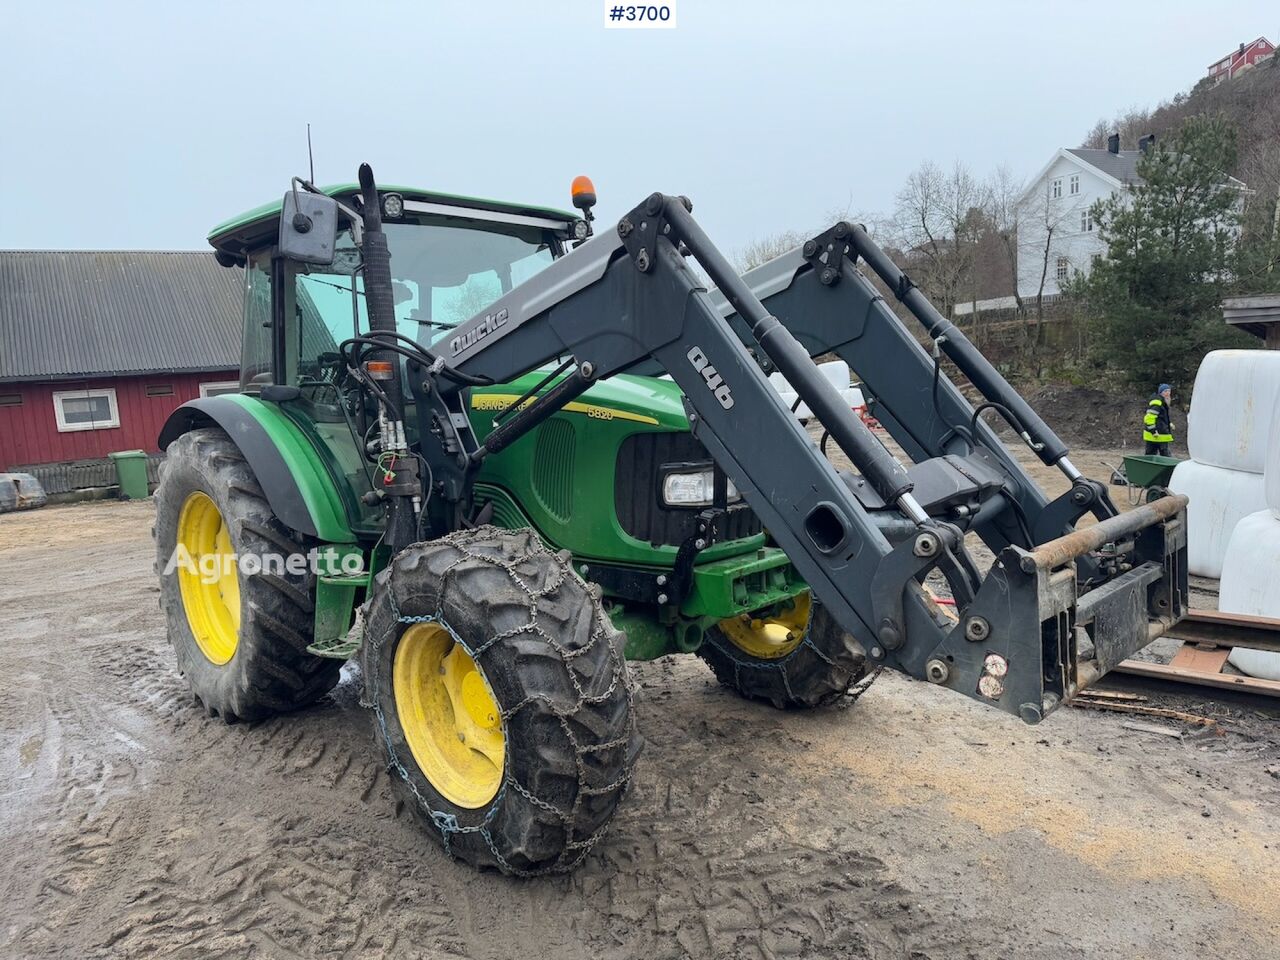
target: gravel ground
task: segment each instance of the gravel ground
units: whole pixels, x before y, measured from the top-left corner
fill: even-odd
[[[1197,692],[1161,694],[1178,708],[1224,717],[1223,734],[1066,708],[1034,728],[936,688],[886,673],[857,703],[807,714],[784,713],[738,700],[692,656],[637,665],[639,724],[647,741],[635,784],[611,830],[582,869],[570,876],[520,883],[453,864],[392,798],[353,675],[316,708],[268,722],[227,727],[202,715],[176,672],[156,600],[148,503],[103,502],[0,516],[0,646],[7,677],[0,689],[0,837],[8,865],[0,874],[0,957],[503,957],[608,958],[621,957],[1092,958],[1274,958],[1280,924],[1280,732],[1260,706],[1202,700]],[[1092,472],[1098,457],[1085,451],[1075,461]]]

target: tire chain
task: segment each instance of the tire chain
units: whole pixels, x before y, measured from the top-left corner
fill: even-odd
[[[479,832],[502,871],[512,876],[529,877],[570,871],[578,866],[608,829],[609,820],[585,840],[568,841],[554,864],[538,870],[522,870],[511,866],[499,851],[488,828],[509,787],[534,805],[558,817],[571,838],[574,819],[583,798],[627,789],[633,770],[629,768],[618,779],[602,787],[588,787],[584,755],[629,745],[637,729],[633,701],[634,686],[626,670],[625,660],[616,649],[609,650],[615,666],[608,688],[596,696],[587,696],[572,668],[567,671],[578,697],[577,707],[566,713],[545,697],[530,696],[508,709],[499,708],[505,742],[509,742],[506,723],[513,714],[539,700],[548,704],[573,748],[578,772],[578,788],[573,805],[566,811],[534,795],[506,769],[501,786],[481,824],[461,827],[453,814],[434,809],[428,799],[422,795],[395,752],[376,690],[361,698],[362,705],[373,708],[390,756],[386,771],[399,775],[414,795],[421,810],[440,831],[445,852],[452,858],[451,836]],[[389,596],[397,623],[438,622],[477,664],[487,650],[508,637],[532,633],[546,641],[567,665],[600,642],[608,642],[598,616],[588,644],[576,651],[568,650],[538,626],[537,601],[555,592],[572,572],[568,551],[551,552],[535,537],[529,538],[534,550],[513,562],[470,550],[470,542],[483,528],[456,531],[432,542],[452,544],[461,554],[442,574],[440,596],[443,603],[450,572],[466,561],[477,560],[503,569],[530,600],[529,622],[498,634],[472,649],[444,618],[442,609],[429,616],[405,616],[399,611],[394,592]],[[609,698],[620,683],[625,691],[629,729],[623,737],[600,744],[580,747],[567,719],[585,704],[599,703]],[[542,554],[554,557],[560,576],[540,589],[530,587],[515,569],[518,561]],[[599,600],[598,588],[589,586],[594,600]],[[372,648],[376,651],[381,641],[373,640]],[[377,680],[366,676],[366,685]]]

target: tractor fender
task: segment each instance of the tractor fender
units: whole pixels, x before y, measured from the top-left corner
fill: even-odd
[[[183,434],[202,427],[217,426],[229,435],[251,468],[274,514],[284,525],[300,533],[331,543],[355,543],[342,501],[322,460],[302,431],[274,406],[249,395],[237,394],[189,400],[170,414],[157,439],[161,451]]]

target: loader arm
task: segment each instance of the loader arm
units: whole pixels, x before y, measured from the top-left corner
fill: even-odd
[[[949,459],[934,453],[953,449],[945,431],[904,416],[894,422],[910,455],[923,458],[909,473],[844,403],[839,393],[816,369],[807,347],[768,311],[705,236],[682,199],[655,194],[618,222],[618,229],[587,242],[455,329],[432,366],[409,362],[410,386],[417,401],[421,444],[440,502],[425,519],[433,533],[445,532],[474,465],[528,431],[603,377],[654,363],[670,374],[685,394],[690,426],[828,610],[863,646],[871,660],[951,688],[1034,722],[1183,616],[1186,603],[1184,498],[1172,497],[1033,547],[1018,530],[1011,491],[1035,509],[1045,500],[996,441]],[[465,393],[457,377],[439,377],[442,366],[461,376],[507,380],[538,365],[572,359],[568,374],[478,444],[465,425]],[[766,380],[761,360],[784,373],[858,470],[839,472],[822,454]],[[754,356],[685,261],[682,246],[701,265],[750,334]],[[984,531],[1001,552],[984,577],[964,546],[965,526]],[[1110,576],[1086,593],[1077,581],[1075,558],[1108,551]],[[921,583],[934,572],[945,578],[957,603],[958,622],[936,605]],[[717,508],[700,517],[706,545],[716,539]],[[1080,627],[1093,642],[1094,662],[1082,659]],[[846,303],[832,297],[829,313],[848,323]],[[795,303],[797,315],[823,312],[816,301]],[[946,402],[959,414],[964,399],[947,391]],[[912,493],[917,481],[929,492],[925,504]]]
[[[972,527],[994,552],[1013,542],[1026,548],[1064,535],[1086,513],[1102,520],[1117,514],[1105,485],[1085,477],[1071,464],[1065,444],[956,326],[944,318],[860,226],[840,222],[819,236],[744,274],[743,282],[815,357],[834,352],[855,370],[869,393],[869,410],[916,464],[940,457],[973,458],[976,466],[996,468],[1003,476],[1002,491],[1011,509],[992,512]],[[979,414],[990,411],[1003,415],[1044,463],[1058,467],[1071,482],[1070,490],[1050,502]],[[913,313],[935,345],[931,356],[857,267],[860,258],[880,277],[890,291]],[[953,384],[938,362],[944,356],[955,362],[984,398],[977,410]],[[748,348],[755,345],[749,327],[717,290],[711,296]],[[1086,582],[1098,575],[1094,563],[1081,562]]]

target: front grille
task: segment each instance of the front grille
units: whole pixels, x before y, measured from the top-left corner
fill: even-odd
[[[663,504],[661,497],[661,468],[663,464],[711,462],[711,458],[705,447],[688,432],[636,433],[622,443],[617,458],[615,480],[615,509],[620,525],[630,536],[657,545],[679,545],[693,534],[699,510],[695,508],[671,508]],[[763,528],[753,511],[743,502],[729,506],[722,525],[723,539],[739,539],[760,533]]]

